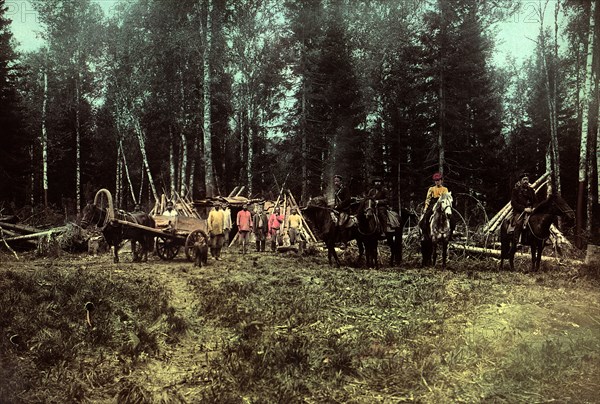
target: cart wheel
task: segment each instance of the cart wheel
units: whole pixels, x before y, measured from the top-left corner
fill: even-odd
[[[180,247],[173,239],[161,237],[156,237],[156,251],[159,257],[164,260],[172,260],[176,256],[179,251]]]
[[[187,236],[185,244],[185,255],[189,261],[194,262],[196,257],[194,245],[197,242],[203,243],[207,245],[209,244],[209,238],[203,230],[198,229],[192,232]]]

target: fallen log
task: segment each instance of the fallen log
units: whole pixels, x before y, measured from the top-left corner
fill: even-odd
[[[500,259],[501,255],[501,251],[496,249],[484,248],[468,245],[453,243],[449,243],[449,249],[453,250],[457,250],[469,252],[475,254],[482,256],[488,256],[493,258]],[[579,265],[583,264],[583,261],[562,257],[550,256],[542,255],[541,261],[553,261],[561,263],[568,263],[572,265]],[[518,252],[515,253],[515,257],[530,259],[531,255],[530,253]]]
[[[12,223],[6,222],[0,222],[0,227],[1,227],[6,230],[6,229],[18,232],[22,234],[31,234],[40,232],[44,230],[25,225],[20,225]]]
[[[63,232],[66,228],[67,227],[58,227],[60,228],[56,228],[41,232],[11,237],[5,238],[3,239],[7,242],[14,241],[26,240],[30,240],[46,236]]]

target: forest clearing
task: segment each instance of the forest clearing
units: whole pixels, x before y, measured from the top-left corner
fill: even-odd
[[[0,403],[197,403],[546,402],[600,402],[600,263],[600,185],[600,7],[595,0],[0,0],[0,344]],[[510,270],[500,270],[500,257],[509,261]],[[363,248],[364,266],[355,262]]]
[[[0,318],[2,323],[0,393],[3,402],[289,402],[581,402],[597,402],[600,377],[600,296],[598,268],[583,265],[567,266],[545,261],[541,272],[528,273],[528,258],[519,259],[517,272],[497,272],[498,260],[451,257],[447,270],[418,268],[419,256],[410,251],[402,268],[370,270],[346,266],[336,269],[327,267],[323,251],[308,255],[252,252],[243,256],[237,247],[230,247],[219,262],[212,260],[201,269],[184,260],[162,261],[153,256],[148,263],[131,263],[131,254],[124,253],[123,263],[114,264],[108,253],[97,256],[65,254],[55,258],[39,258],[33,253],[22,255],[19,261],[9,254],[0,255]],[[341,255],[345,263],[356,257],[354,246]]]

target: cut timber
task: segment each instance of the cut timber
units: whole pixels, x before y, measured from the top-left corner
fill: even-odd
[[[464,251],[481,256],[487,256],[499,259],[501,255],[501,251],[496,249],[482,248],[474,246],[455,243],[450,243],[449,246],[450,249]],[[570,265],[581,265],[583,262],[579,260],[568,259],[563,257],[558,258],[554,256],[548,256],[542,255],[542,261],[558,261],[562,263],[567,263]],[[526,259],[530,259],[531,255],[530,253],[517,252],[514,257],[517,257]]]
[[[1,227],[6,230],[6,229],[21,233],[22,234],[29,234],[38,233],[45,230],[43,230],[32,227],[24,225],[21,225],[4,222],[0,222],[0,227]]]
[[[57,233],[59,233],[63,232],[66,228],[67,227],[58,227],[60,228],[56,228],[41,232],[24,235],[12,237],[5,238],[4,240],[7,242],[12,241],[25,240],[29,240],[38,238],[46,236]]]

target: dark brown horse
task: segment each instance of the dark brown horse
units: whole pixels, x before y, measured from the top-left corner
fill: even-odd
[[[376,203],[374,199],[370,197],[367,197],[361,201],[357,212],[358,232],[360,233],[365,249],[365,259],[367,267],[371,268],[373,267],[378,268],[378,243],[381,234],[380,223],[378,219],[376,208]]]
[[[550,227],[560,217],[566,220],[568,226],[572,226],[575,220],[575,213],[559,194],[552,194],[544,201],[535,207],[529,218],[527,226],[522,232],[525,240],[525,244],[530,246],[531,252],[531,267],[532,271],[539,270],[541,261],[542,252],[546,241],[550,235]],[[516,235],[520,232],[508,233],[509,220],[506,220],[502,223],[500,232],[501,246],[501,254],[500,269],[503,269],[504,259],[508,258],[511,270],[514,270],[514,256],[516,252],[519,241]]]
[[[114,247],[114,262],[119,263],[118,251],[124,240],[131,240],[133,256],[133,262],[143,261],[147,261],[148,252],[153,250],[154,240],[154,236],[142,229],[137,228],[119,223],[112,219],[117,219],[153,228],[155,227],[155,222],[153,218],[144,212],[137,212],[133,213],[118,211],[114,212],[113,218],[109,217],[107,208],[99,208],[95,203],[88,203],[82,212],[81,226],[84,228],[94,225],[100,228],[105,239],[108,245]],[[140,248],[137,247],[138,243]]]
[[[302,208],[304,217],[309,221],[316,237],[324,242],[327,248],[329,265],[332,266],[340,267],[340,261],[334,246],[339,242],[346,243],[356,238],[360,255],[358,259],[360,261],[364,252],[362,241],[356,227],[351,225],[342,227],[336,225],[335,214],[332,208],[328,207],[324,197],[317,197],[311,198],[306,207]]]

